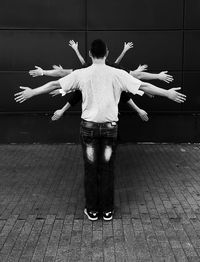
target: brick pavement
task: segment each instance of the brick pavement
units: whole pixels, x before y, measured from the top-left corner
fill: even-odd
[[[188,261],[195,262],[200,262],[200,146],[196,144],[183,144],[179,145],[165,144],[130,144],[120,145],[117,152],[116,171],[116,182],[115,193],[116,211],[113,221],[106,222],[101,220],[90,222],[83,214],[84,203],[83,180],[83,165],[80,145],[61,144],[57,145],[0,145],[0,262],[10,261],[37,262],[85,261],[132,262],[136,261],[147,262],[153,261],[158,262]]]

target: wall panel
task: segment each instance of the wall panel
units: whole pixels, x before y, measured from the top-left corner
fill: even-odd
[[[2,30],[0,33],[0,50],[5,50],[2,52],[0,52],[0,70],[28,70],[34,68],[35,64],[41,66],[45,68],[50,68],[54,64],[61,64],[65,68],[71,68],[76,67],[81,65],[77,58],[74,52],[68,45],[69,39],[76,39],[79,43],[81,53],[85,56],[85,36],[84,32],[50,31],[44,31],[16,30]]]
[[[187,70],[200,70],[200,47],[199,49],[200,43],[200,30],[195,31],[189,30],[184,33],[184,69]]]
[[[60,1],[52,0],[42,0],[44,1],[36,0],[22,0],[18,1],[8,0],[1,0],[0,15],[0,28],[19,28],[42,29],[55,29],[62,30],[60,29],[80,30],[84,30],[86,17],[85,16],[85,1],[81,0],[58,0]]]
[[[190,29],[200,29],[200,1],[198,0],[186,0],[185,3],[185,28]]]
[[[151,29],[179,29],[182,27],[183,19],[183,0],[170,1],[166,0],[150,0],[152,1],[146,0],[135,1],[131,0],[122,1],[110,0],[111,1],[104,0],[99,1],[88,1],[88,28],[91,30],[112,30],[114,29],[119,30],[140,29],[138,30]]]
[[[200,72],[184,72],[184,92],[187,96],[187,101],[184,103],[183,107],[184,111],[199,111],[200,109],[200,89],[198,84],[200,77]]]

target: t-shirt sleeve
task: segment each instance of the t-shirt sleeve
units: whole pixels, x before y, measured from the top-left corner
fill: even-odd
[[[80,100],[81,102],[82,96],[81,91],[77,90],[76,91],[72,93],[68,100],[68,101],[72,107],[73,106],[76,105]]]
[[[79,70],[77,70],[68,75],[62,78],[61,78],[58,80],[62,89],[60,91],[63,96],[64,92],[65,94],[76,90],[79,88],[78,73]]]
[[[139,89],[142,83],[142,82],[129,74],[123,70],[120,70],[119,76],[121,84],[122,91],[130,92],[131,93],[135,95],[135,94],[142,95],[144,94],[144,92],[140,90]]]
[[[124,91],[121,93],[120,102],[125,103],[127,103],[131,98],[130,93],[124,92]]]

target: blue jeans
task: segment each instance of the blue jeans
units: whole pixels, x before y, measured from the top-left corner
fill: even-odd
[[[114,207],[114,162],[117,144],[117,123],[115,126],[111,123],[99,123],[89,122],[82,120],[80,128],[80,134],[83,154],[84,164],[84,183],[86,204],[86,208],[90,211],[95,211],[104,212],[113,211]]]

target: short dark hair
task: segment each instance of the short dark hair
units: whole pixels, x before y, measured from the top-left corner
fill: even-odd
[[[90,50],[92,57],[97,58],[102,58],[106,55],[107,49],[107,47],[105,43],[100,39],[98,39],[94,40],[91,44],[91,48]]]

